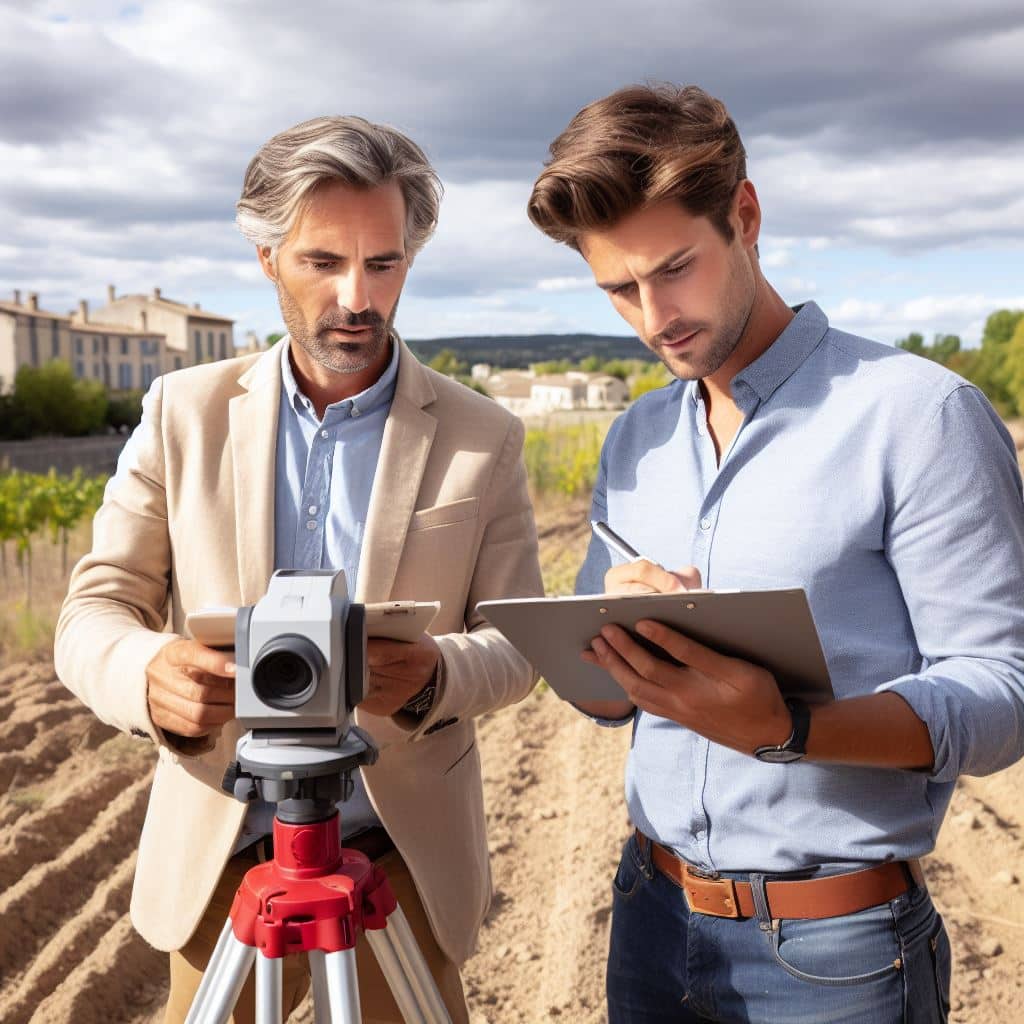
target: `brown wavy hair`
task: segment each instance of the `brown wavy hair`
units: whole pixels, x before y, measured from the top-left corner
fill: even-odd
[[[734,238],[728,218],[737,185],[746,178],[746,154],[736,126],[723,103],[696,86],[664,85],[626,87],[583,108],[550,146],[550,157],[534,186],[528,206],[529,219],[549,237],[578,249],[579,234],[609,227],[628,214],[663,199],[676,199],[691,216],[707,216],[728,242]]]

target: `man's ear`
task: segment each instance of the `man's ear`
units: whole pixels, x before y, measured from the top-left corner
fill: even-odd
[[[750,249],[758,244],[761,221],[761,213],[759,201],[753,184],[749,179],[745,179],[737,185],[733,208],[733,218],[734,226],[739,235],[741,243],[745,249]]]
[[[276,284],[277,280],[276,260],[275,260],[272,248],[269,246],[256,246],[258,260],[263,271],[266,277]]]

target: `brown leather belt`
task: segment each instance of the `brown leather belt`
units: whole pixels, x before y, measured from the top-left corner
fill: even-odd
[[[387,831],[382,826],[375,826],[349,837],[343,838],[341,843],[342,849],[353,849],[364,854],[373,862],[396,848]],[[272,834],[267,834],[240,853],[252,856],[261,863],[273,858],[274,852]]]
[[[885,903],[908,891],[913,886],[924,887],[925,883],[920,861],[915,860],[888,862],[866,869],[835,875],[796,881],[773,880],[765,883],[768,908],[772,919],[790,918],[819,919],[846,915]],[[674,853],[637,831],[636,837],[642,853],[651,844],[651,861],[658,870],[683,890],[690,911],[712,916],[732,918],[754,917],[756,913],[751,884],[746,881],[720,877],[709,877],[679,858]]]

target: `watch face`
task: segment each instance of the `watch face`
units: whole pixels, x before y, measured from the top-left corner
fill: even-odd
[[[762,749],[755,752],[755,757],[764,762],[778,764],[792,763],[801,760],[806,755],[801,751],[782,749],[771,747],[766,749]]]

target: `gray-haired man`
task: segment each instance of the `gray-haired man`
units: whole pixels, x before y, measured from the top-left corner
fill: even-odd
[[[233,716],[233,667],[229,656],[180,637],[185,614],[204,605],[246,605],[261,598],[274,568],[343,568],[357,600],[439,600],[434,633],[413,644],[370,641],[370,694],[355,712],[355,723],[373,734],[382,752],[343,808],[344,845],[360,849],[384,867],[456,1022],[468,1019],[457,967],[471,952],[491,894],[474,716],[522,698],[535,682],[532,668],[472,610],[482,598],[541,593],[535,531],[521,456],[523,425],[494,403],[420,365],[391,328],[409,265],[435,225],[441,186],[420,148],[395,130],[352,117],[324,117],[297,126],[271,139],[249,164],[237,219],[278,293],[289,337],[268,353],[184,370],[157,380],[145,401],[143,421],[125,449],[95,522],[94,549],[76,568],[58,628],[56,654],[59,675],[101,718],[158,745],[159,758],[141,843],[132,906],[133,923],[152,945],[172,952],[168,1022],[183,1019],[244,870],[266,856],[271,807],[239,804],[219,789],[240,732]],[[359,980],[364,1022],[402,1020],[373,959],[359,951]],[[309,983],[303,962],[285,966],[285,1012],[300,1001]],[[235,1012],[236,1023],[253,1017],[251,984]],[[162,632],[171,597],[171,632]]]

